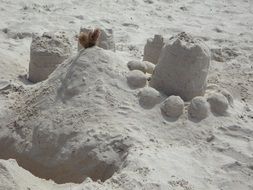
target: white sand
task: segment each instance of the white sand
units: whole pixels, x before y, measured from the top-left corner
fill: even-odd
[[[74,190],[89,189],[112,190],[120,189],[129,190],[200,190],[207,189],[238,190],[253,190],[253,184],[253,57],[252,53],[253,13],[253,2],[241,0],[220,1],[214,0],[161,0],[145,1],[141,0],[127,1],[120,0],[82,1],[53,1],[45,0],[41,1],[21,0],[14,1],[0,0],[0,125],[0,189],[37,190]],[[198,122],[188,117],[189,102],[185,102],[185,112],[177,119],[172,120],[161,113],[161,103],[146,107],[140,104],[139,99],[143,88],[134,89],[128,86],[126,75],[129,71],[127,63],[133,60],[143,60],[143,52],[147,39],[157,34],[161,35],[166,39],[183,31],[189,33],[193,36],[201,38],[211,50],[212,58],[207,79],[207,91],[205,97],[212,93],[221,93],[227,98],[229,105],[225,115],[219,116],[210,112],[208,117]],[[73,58],[60,65],[46,81],[33,85],[23,76],[28,73],[32,36],[46,32],[59,32],[64,31],[71,41],[73,54]],[[77,53],[76,37],[81,27],[87,26],[113,29],[116,52],[94,48]],[[157,93],[146,93],[153,100]],[[163,101],[168,97],[162,94],[158,97]]]

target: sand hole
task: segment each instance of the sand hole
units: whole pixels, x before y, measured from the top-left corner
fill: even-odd
[[[45,156],[41,158],[34,155],[31,155],[35,153],[28,153],[24,152],[20,153],[14,152],[10,148],[4,147],[6,148],[1,147],[9,143],[1,143],[0,148],[2,150],[8,150],[0,153],[0,159],[16,159],[19,165],[23,168],[31,172],[33,175],[43,179],[52,180],[58,184],[69,183],[81,183],[88,177],[95,181],[100,180],[103,182],[112,177],[114,173],[122,169],[122,166],[124,163],[128,154],[128,150],[129,146],[125,144],[121,141],[112,141],[111,143],[104,146],[102,151],[100,153],[101,147],[96,147],[84,146],[78,150],[73,151],[71,155],[66,155],[67,158],[63,161],[61,159],[57,160],[55,156],[52,158]],[[5,142],[11,142],[10,140]]]

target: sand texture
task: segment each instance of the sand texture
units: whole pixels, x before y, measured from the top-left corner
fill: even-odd
[[[253,190],[253,184],[253,12],[253,2],[249,0],[103,0],[68,0],[64,1],[0,0],[0,156],[0,190],[235,190]],[[85,49],[78,44],[79,31],[88,31],[100,27],[101,35],[96,46]]]

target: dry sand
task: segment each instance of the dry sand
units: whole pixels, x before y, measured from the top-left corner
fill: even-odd
[[[216,190],[253,190],[253,36],[253,2],[245,0],[183,0],[124,0],[82,1],[73,0],[63,1],[0,0],[0,155],[0,190],[87,190],[91,189],[108,190],[201,190],[205,189]],[[156,35],[162,35],[165,41],[181,32],[186,32],[204,41],[211,53],[211,58],[206,90],[202,102],[215,105],[222,101],[224,107],[221,114],[208,106],[204,106],[206,112],[203,117],[191,117],[192,110],[188,113],[190,102],[184,102],[184,112],[177,118],[169,118],[160,108],[169,96],[148,87],[152,71],[145,74],[139,71],[134,80],[141,76],[142,84],[133,88],[129,86],[128,77],[133,71],[129,71],[127,63],[134,60],[142,63],[146,41]],[[47,80],[34,84],[26,79],[30,58],[30,45],[34,36],[45,32],[65,32],[71,43],[72,57],[60,64]],[[104,29],[112,29],[116,51],[102,49],[98,47],[77,51],[76,36],[82,27],[100,27]],[[194,108],[203,106],[196,102]],[[219,98],[212,97],[218,93]]]

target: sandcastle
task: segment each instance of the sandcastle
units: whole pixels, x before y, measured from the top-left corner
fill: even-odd
[[[110,50],[115,51],[115,46],[113,30],[111,29],[102,28],[102,30],[100,27],[100,37],[99,35],[97,46],[107,50]],[[92,28],[86,27],[81,27],[80,29],[80,33],[83,32],[87,33],[92,30]],[[79,51],[82,47],[78,42],[78,49]]]
[[[161,102],[161,97],[160,93],[168,97],[160,104],[161,113],[170,118],[177,118],[185,112],[185,106],[188,111],[189,118],[200,121],[208,117],[210,112],[212,112],[216,115],[226,115],[229,105],[233,108],[233,96],[225,89],[216,88],[210,91],[210,89],[206,92],[207,81],[206,82],[210,61],[210,51],[201,40],[195,39],[187,33],[183,32],[171,38],[163,47],[163,37],[159,35],[155,35],[154,39],[149,39],[147,44],[145,46],[143,59],[148,61],[139,61],[133,60],[128,62],[127,66],[130,71],[127,76],[127,82],[132,89],[142,88],[138,94],[139,100],[139,104],[144,108],[150,109]],[[183,102],[185,101],[190,101],[189,107]],[[158,60],[158,64],[154,66],[155,60]],[[145,76],[149,82],[146,84]],[[151,51],[153,47],[154,52]]]
[[[30,49],[30,54],[29,73],[28,80],[32,82],[39,82],[44,80],[47,79],[50,74],[54,71],[56,67],[70,56],[71,52],[70,43],[66,36],[63,34],[59,34],[45,33],[41,36],[38,36],[34,38],[33,38]]]
[[[204,95],[206,87],[206,80],[208,72],[210,61],[210,53],[208,48],[204,45],[202,41],[196,39],[183,32],[171,38],[169,42],[165,44],[161,51],[160,57],[153,74],[151,80],[150,85],[158,90],[163,92],[167,95],[179,95],[183,100],[188,101],[197,96]]]

